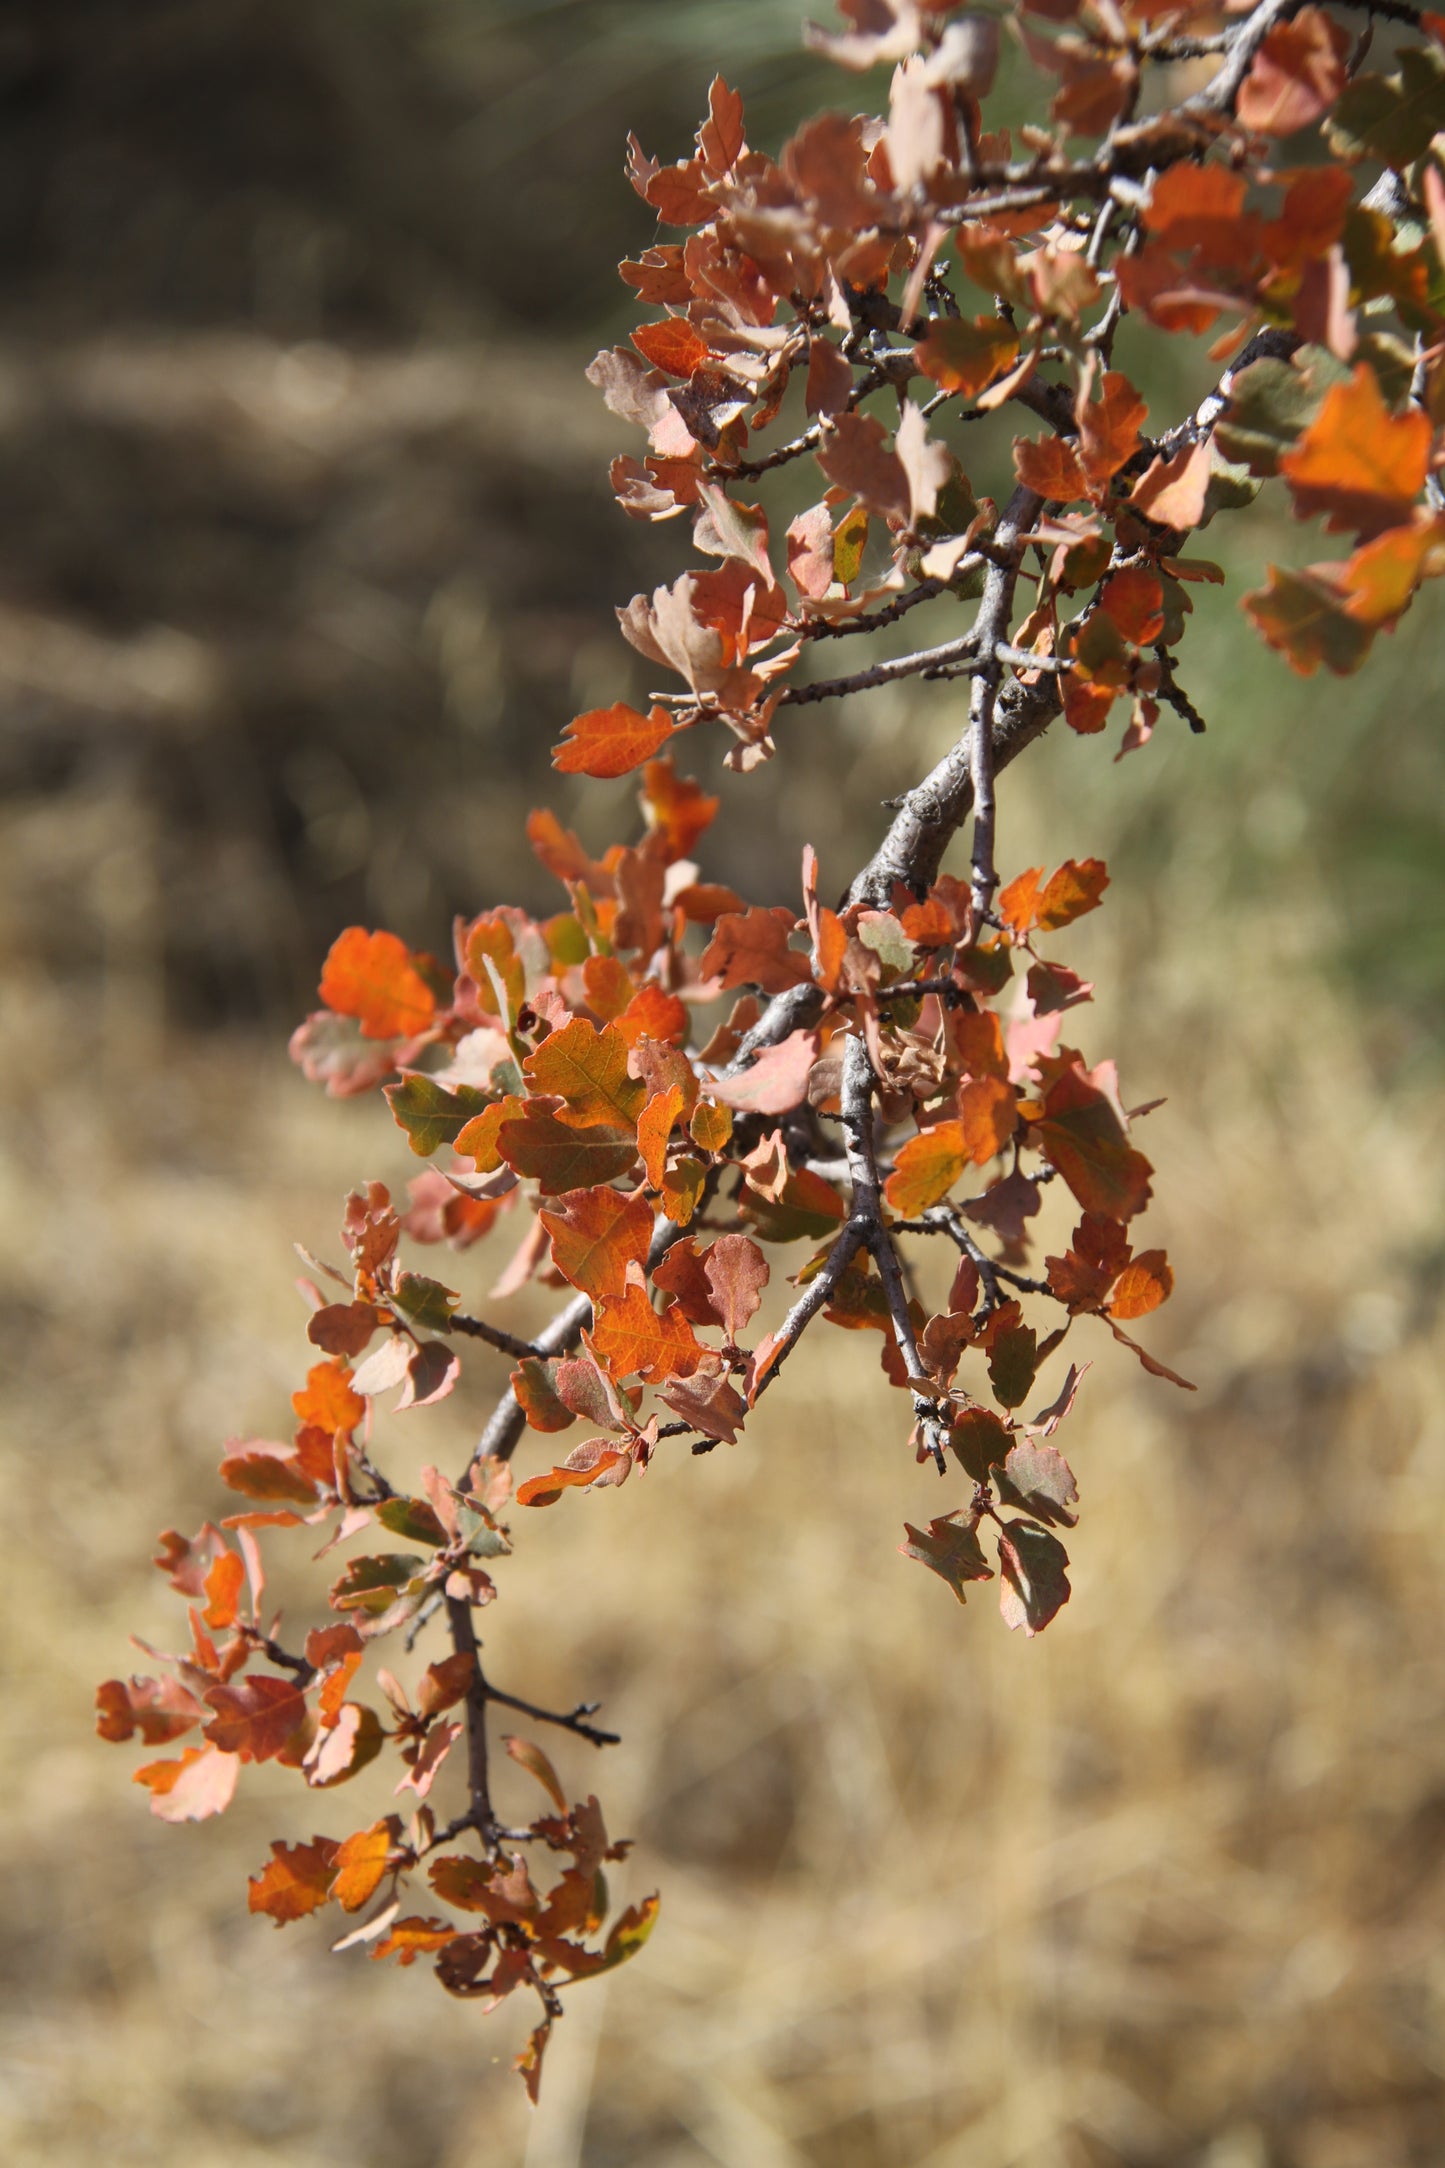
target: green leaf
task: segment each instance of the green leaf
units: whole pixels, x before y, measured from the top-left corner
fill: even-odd
[[[493,1094],[467,1084],[452,1090],[421,1071],[408,1071],[398,1083],[384,1088],[396,1122],[407,1132],[412,1151],[420,1156],[431,1156],[441,1145],[453,1143],[466,1123],[490,1104]]]
[[[331,1589],[329,1600],[332,1608],[343,1611],[360,1610],[379,1615],[390,1607],[397,1595],[424,1566],[424,1560],[413,1554],[380,1554],[350,1560],[341,1576]]]
[[[415,1326],[423,1330],[446,1331],[461,1298],[436,1280],[404,1270],[399,1276],[393,1290],[392,1299],[396,1308]]]
[[[1327,125],[1330,144],[1337,154],[1347,158],[1369,156],[1400,170],[1425,154],[1433,137],[1445,127],[1445,57],[1434,50],[1413,48],[1400,53],[1400,74],[1391,78],[1372,73],[1357,77],[1338,98]]]
[[[1033,1326],[1015,1325],[996,1334],[988,1356],[989,1375],[995,1396],[1003,1406],[1011,1409],[1020,1405],[1031,1391],[1037,1367],[1037,1336]]]
[[[447,1540],[446,1532],[434,1510],[427,1501],[417,1498],[391,1498],[376,1509],[376,1518],[388,1531],[404,1539],[421,1542],[433,1546],[440,1546]]]
[[[1226,459],[1246,468],[1251,475],[1262,478],[1277,474],[1279,456],[1292,448],[1317,414],[1327,387],[1317,374],[1305,372],[1280,359],[1266,357],[1249,365],[1231,380],[1229,408],[1215,428],[1215,443]]]

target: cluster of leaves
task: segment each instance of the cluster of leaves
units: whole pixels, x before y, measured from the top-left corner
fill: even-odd
[[[650,1930],[656,1899],[608,1918],[603,1865],[624,1855],[530,1740],[504,1741],[555,1811],[507,1828],[492,1805],[488,1724],[496,1706],[603,1745],[589,1705],[546,1711],[491,1682],[476,1629],[521,1513],[620,1486],[676,1441],[699,1455],[730,1444],[811,1324],[878,1333],[886,1381],[906,1397],[913,1450],[959,1484],[959,1502],[900,1546],[954,1589],[997,1576],[1004,1622],[1035,1635],[1064,1605],[1078,1486],[1054,1440],[1087,1364],[1039,1381],[1079,1319],[1094,1320],[1157,1375],[1185,1385],[1130,1334],[1173,1290],[1164,1253],[1131,1245],[1152,1184],[1113,1070],[1069,1043],[1092,988],[1052,951],[1054,937],[1099,904],[1109,877],[1095,858],[997,878],[994,779],[1056,716],[1090,734],[1125,700],[1124,752],[1145,744],[1166,704],[1203,727],[1175,674],[1193,584],[1223,575],[1186,551],[1189,533],[1282,477],[1297,513],[1350,540],[1347,556],[1271,577],[1246,609],[1296,668],[1352,669],[1445,558],[1436,468],[1445,403],[1445,188],[1432,146],[1445,117],[1445,25],[1431,16],[1381,73],[1324,6],[1162,7],[1157,0],[1044,0],[1002,13],[1051,92],[1050,126],[984,128],[1000,48],[1000,14],[923,0],[842,0],[848,28],[812,37],[848,69],[894,63],[886,117],[822,114],[771,158],[747,146],[740,100],[718,79],[692,157],[664,167],[631,145],[632,185],[673,233],[621,268],[650,316],[589,372],[613,409],[648,432],[647,455],[614,464],[618,500],[636,519],[688,518],[703,564],[620,612],[626,639],[687,689],[576,716],[553,756],[562,772],[641,776],[642,838],[595,859],[547,812],[531,816],[530,844],[564,892],[550,918],[500,906],[456,927],[450,965],[359,927],[336,940],[292,1054],[335,1097],[381,1088],[422,1169],[402,1211],[376,1182],[346,1201],[347,1269],[308,1260],[310,1365],[291,1442],[233,1442],[220,1473],[249,1506],[191,1540],[167,1533],[157,1563],[189,1605],[190,1643],[165,1673],[101,1688],[104,1737],[202,1741],[136,1772],[164,1820],[219,1813],[244,1762],[274,1760],[328,1791],[394,1749],[409,1805],[343,1838],[275,1845],[250,1900],[279,1924],[334,1903],[367,1919],[341,1939],[408,1964],[426,1953],[447,1989],[495,2003],[525,1985],[542,2013],[520,2065],[533,2097],[560,1990],[629,1957]],[[766,760],[783,710],[908,677],[971,680],[967,728],[832,906],[807,849],[795,904],[756,905],[706,877],[695,855],[720,802],[673,765],[680,731],[720,722],[737,772]],[[466,1341],[511,1373],[466,1470],[399,1489],[383,1467],[377,1414],[428,1408],[453,1390]],[[461,1293],[403,1260],[402,1241],[464,1252],[510,1214],[519,1235],[494,1300],[538,1282],[567,1297],[532,1341],[465,1310]],[[290,1649],[263,1616],[262,1528],[325,1529],[323,1554],[363,1536],[328,1592],[332,1619]],[[1213,334],[1211,385],[1191,415],[1159,431],[1114,349],[1121,335]],[[963,633],[830,680],[801,667],[821,640],[872,634],[948,599],[975,609]],[[410,1690],[381,1668],[376,1703],[350,1697],[372,1643],[439,1623],[452,1644]],[[775,540],[757,485],[811,459],[826,485]],[[1068,1242],[1035,1264],[1032,1228],[1051,1182],[1072,1201]],[[1044,425],[1012,439],[1004,509],[983,488],[1005,409]],[[514,1452],[578,1427],[581,1439],[511,1488]],[[441,1828],[428,1795],[446,1767],[465,1768],[465,1806]],[[920,1298],[917,1258],[942,1243],[957,1265],[931,1305]],[[467,1922],[401,1908],[415,1874]],[[943,870],[945,847],[972,814],[971,878]],[[569,1861],[542,1892],[527,1857]],[[1280,146],[1325,134],[1331,163]],[[1411,8],[1384,1],[1362,12],[1414,25]]]

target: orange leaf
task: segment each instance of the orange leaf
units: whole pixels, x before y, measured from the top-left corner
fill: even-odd
[[[1307,517],[1325,511],[1328,532],[1354,531],[1368,539],[1410,520],[1412,508],[1426,480],[1432,433],[1428,417],[1413,405],[1399,416],[1390,414],[1372,367],[1360,362],[1349,384],[1337,384],[1329,390],[1316,418],[1293,449],[1280,457],[1280,470],[1288,479],[1299,515]]]
[[[592,1337],[594,1351],[616,1380],[636,1375],[654,1384],[672,1376],[685,1377],[693,1372],[706,1354],[676,1303],[659,1314],[652,1307],[644,1287],[633,1280],[621,1293],[601,1303]]]
[[[625,1282],[628,1261],[644,1264],[652,1235],[652,1214],[645,1200],[604,1186],[564,1193],[538,1215],[551,1238],[554,1264],[573,1285],[597,1299],[621,1290]]]
[[[332,1893],[347,1912],[355,1912],[367,1903],[379,1885],[397,1832],[397,1826],[393,1818],[387,1818],[347,1838],[335,1853],[335,1881]]]
[[[384,1938],[372,1948],[370,1955],[375,1960],[395,1955],[402,1966],[410,1966],[419,1955],[430,1955],[446,1947],[458,1937],[458,1929],[444,1922],[412,1915],[395,1921]]]
[[[206,1625],[214,1629],[225,1629],[237,1621],[239,1597],[245,1581],[245,1567],[239,1554],[225,1551],[216,1558],[206,1576],[205,1589],[207,1604],[203,1617]]]
[[[1170,458],[1157,457],[1136,485],[1128,500],[1131,507],[1159,524],[1177,530],[1192,530],[1202,518],[1211,469],[1211,445],[1207,438],[1193,445],[1186,445]]]
[[[311,1914],[330,1900],[339,1846],[332,1840],[319,1836],[307,1844],[288,1845],[274,1840],[271,1845],[272,1857],[260,1875],[248,1880],[249,1910],[269,1915],[278,1926]]]
[[[664,843],[667,863],[690,856],[697,841],[714,820],[721,802],[717,796],[708,796],[693,778],[677,776],[670,755],[646,763],[639,795],[650,837],[659,837]]]
[[[436,1007],[434,994],[415,968],[406,945],[390,932],[369,933],[354,926],[338,936],[327,957],[319,984],[320,999],[335,1013],[358,1018],[364,1038],[384,1039],[415,1034],[431,1023]]]
[[[628,1075],[628,1045],[625,1036],[612,1024],[599,1030],[583,1018],[575,1018],[548,1037],[522,1065],[534,1092],[560,1097],[565,1103],[556,1118],[568,1127],[582,1128],[602,1124],[633,1128],[646,1096],[646,1084]]]
[[[650,364],[673,376],[689,378],[710,359],[710,352],[706,343],[685,319],[670,317],[662,321],[642,326],[631,334],[632,343]]]
[[[366,1401],[349,1385],[350,1367],[338,1358],[310,1367],[305,1388],[292,1395],[293,1409],[302,1423],[333,1435],[349,1431],[362,1421],[366,1412]]]
[[[971,1155],[962,1120],[945,1120],[907,1140],[895,1155],[894,1168],[884,1187],[887,1204],[903,1218],[912,1218],[942,1199],[959,1178]]]
[[[649,1184],[659,1190],[663,1181],[668,1140],[684,1106],[684,1094],[681,1086],[674,1084],[647,1101],[638,1122],[638,1146]]]
[[[743,914],[727,913],[719,918],[711,941],[701,957],[699,968],[704,978],[718,977],[722,991],[750,983],[769,995],[807,981],[811,975],[808,957],[788,947],[794,923],[793,914],[781,906],[769,909],[753,905]]]
[[[1017,333],[997,315],[984,315],[972,320],[965,318],[939,318],[932,324],[925,338],[913,348],[915,366],[947,392],[972,396],[984,390],[1016,361],[1020,347]]]
[[[1015,439],[1013,447],[1014,466],[1020,482],[1044,499],[1068,503],[1088,495],[1088,480],[1074,444],[1054,436],[1037,440]]]
[[[981,1166],[1002,1151],[1017,1126],[1017,1097],[1012,1086],[1007,1080],[992,1076],[970,1079],[959,1092],[959,1124],[965,1148],[973,1164]]]
[[[1099,905],[1104,890],[1109,884],[1109,876],[1102,860],[1091,858],[1083,861],[1068,860],[1051,876],[1038,901],[1036,924],[1044,931],[1059,930]]]
[[[1141,426],[1148,413],[1147,404],[1125,374],[1111,370],[1105,374],[1099,400],[1079,399],[1076,405],[1081,459],[1090,483],[1098,491],[1133,456],[1139,444]]]
[[[652,757],[673,732],[673,720],[666,709],[656,705],[647,716],[620,701],[607,708],[588,711],[572,720],[552,755],[552,767],[563,773],[582,773],[598,779],[612,779],[627,774]]]
[[[1109,1316],[1127,1321],[1149,1314],[1170,1297],[1174,1286],[1174,1275],[1163,1250],[1150,1250],[1135,1257],[1124,1269],[1114,1286],[1108,1308]]]
[[[1157,642],[1164,627],[1162,582],[1142,566],[1130,566],[1116,573],[1107,580],[1100,593],[1100,606],[1113,621],[1122,635],[1136,646],[1143,647]]]
[[[517,1504],[526,1507],[544,1507],[555,1503],[565,1487],[586,1487],[603,1482],[620,1483],[631,1470],[631,1454],[605,1438],[594,1438],[575,1449],[565,1463],[520,1485],[515,1495]]]
[[[691,1118],[689,1132],[694,1142],[705,1151],[716,1153],[723,1150],[731,1138],[733,1126],[733,1117],[731,1109],[706,1100],[700,1100]]]

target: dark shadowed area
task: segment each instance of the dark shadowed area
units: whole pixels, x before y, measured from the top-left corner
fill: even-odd
[[[668,157],[685,147],[716,66],[744,88],[757,141],[853,87],[800,54],[801,0],[11,0],[0,18],[0,1034],[3,1092],[6,1789],[0,1815],[0,2150],[16,2164],[324,2168],[1439,2168],[1445,2124],[1445,1436],[1440,1422],[1445,836],[1440,597],[1427,594],[1360,679],[1300,683],[1242,625],[1236,597],[1294,537],[1278,508],[1243,526],[1186,652],[1206,737],[1172,724],[1118,768],[1108,743],[1049,736],[1006,778],[999,842],[1007,870],[1095,850],[1116,876],[1106,908],[1071,935],[1070,960],[1109,991],[1084,1043],[1119,1051],[1129,1103],[1168,1096],[1147,1127],[1159,1201],[1147,1224],[1181,1275],[1155,1341],[1199,1393],[1145,1379],[1102,1343],[1081,1397],[1075,1598],[1044,1640],[1024,1646],[980,1590],[965,1611],[895,1553],[904,1522],[940,1510],[864,1346],[800,1354],[748,1442],[559,1508],[525,1529],[490,1633],[499,1668],[545,1700],[600,1696],[624,1746],[557,1757],[638,1843],[621,1895],[663,1889],[662,1924],[637,1965],[573,1993],[535,2117],[507,2069],[522,2031],[299,1924],[280,1934],[245,1911],[269,1839],[339,1832],[353,1810],[260,1769],[224,1823],[166,1830],[91,1727],[94,1681],[139,1666],[126,1634],[168,1642],[175,1606],[146,1563],[154,1534],[227,1508],[214,1468],[226,1436],[277,1433],[306,1353],[291,1241],[329,1251],[346,1189],[417,1168],[379,1102],[326,1103],[284,1059],[330,940],[354,921],[445,951],[453,913],[501,900],[556,908],[521,824],[544,801],[596,846],[633,828],[632,787],[555,777],[547,753],[575,710],[647,689],[611,611],[685,561],[685,530],[631,526],[612,503],[607,461],[632,445],[580,372],[633,319],[611,266],[651,232],[620,171],[626,128]],[[839,889],[896,792],[956,733],[955,711],[893,690],[792,717],[773,768],[734,779],[701,733],[692,765],[725,798],[705,874],[792,902],[805,840]],[[444,1409],[395,1421],[400,1451],[459,1465],[508,1365],[483,1350]],[[507,1257],[490,1243],[451,1263],[475,1308]],[[301,1547],[277,1596],[300,1612],[321,1586]],[[514,1304],[519,1332],[546,1315],[537,1290]]]

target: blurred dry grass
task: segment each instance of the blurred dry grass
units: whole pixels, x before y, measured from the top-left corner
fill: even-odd
[[[1125,878],[1068,947],[1113,1003],[1080,1025],[1089,1049],[1118,1053],[1130,1098],[1171,1094],[1145,1134],[1181,1290],[1150,1339],[1202,1387],[1188,1400],[1101,1347],[1070,1432],[1084,1499],[1072,1605],[1030,1646],[896,1556],[900,1530],[954,1498],[910,1460],[870,1347],[838,1334],[791,1365],[748,1442],[527,1520],[488,1627],[497,1675],[541,1696],[602,1693],[626,1744],[558,1759],[639,1842],[629,1885],[664,1890],[662,1925],[636,1966],[575,1994],[533,2119],[508,2071],[518,2021],[453,2004],[427,1979],[327,1954],[320,1926],[274,1932],[243,1909],[269,1837],[341,1829],[381,1805],[368,1783],[316,1802],[260,1770],[223,1824],[166,1831],[91,1732],[91,1688],[173,1629],[174,1602],[144,1565],[155,1531],[217,1511],[220,1441],[278,1427],[304,1354],[289,1242],[328,1249],[345,1188],[414,1166],[379,1107],[326,1105],[280,1059],[281,1031],[331,930],[354,915],[439,943],[448,909],[519,891],[517,825],[566,705],[620,690],[608,606],[674,553],[614,519],[600,477],[616,432],[574,393],[573,360],[524,320],[567,295],[571,258],[540,280],[523,216],[460,228],[457,202],[580,206],[557,240],[593,266],[618,93],[659,144],[696,90],[676,56],[710,11],[669,10],[678,40],[638,88],[635,6],[457,7],[25,0],[0,33],[7,297],[0,315],[0,1082],[4,1103],[0,1457],[10,1514],[0,1608],[8,1782],[0,1810],[0,2151],[17,2164],[382,2168],[1436,2168],[1445,2155],[1445,1444],[1439,1416],[1442,1294],[1439,759],[1419,705],[1440,675],[1423,609],[1357,687],[1293,687],[1208,600],[1188,683],[1220,728],[1198,747],[1171,733],[1116,773],[1096,744],[1046,743],[1008,780],[1007,845],[1015,863],[1100,848]],[[883,698],[726,797],[715,871],[782,895],[804,833],[832,860],[947,717]],[[392,1426],[402,1455],[458,1459],[501,1368],[482,1356],[454,1402]],[[421,93],[387,41],[433,19],[452,35],[455,79]],[[528,399],[497,418],[523,333]],[[1355,942],[1358,976],[1334,991],[1320,969]],[[277,1563],[293,1616],[319,1581]],[[791,803],[825,743],[829,789]],[[268,1036],[189,1028],[265,1013]],[[554,95],[578,23],[600,31]],[[455,1276],[483,1290],[496,1260],[473,1252]]]
[[[1099,1348],[1069,1446],[1085,1497],[1073,1604],[1035,1645],[1004,1634],[985,1591],[964,1612],[894,1552],[902,1519],[941,1509],[938,1479],[912,1465],[867,1349],[845,1338],[798,1361],[750,1442],[527,1521],[488,1643],[498,1673],[540,1693],[602,1692],[625,1746],[560,1757],[640,1842],[629,1884],[664,1889],[662,1926],[637,1966],[573,1996],[540,2112],[529,2125],[506,2066],[515,2025],[449,2002],[428,1980],[326,1955],[323,1932],[250,1921],[242,1887],[272,1836],[351,1826],[371,1795],[295,1801],[262,1771],[223,1825],[169,1832],[149,1820],[120,1755],[90,1745],[89,1686],[125,1663],[127,1630],[165,1639],[172,1605],[139,1566],[156,1529],[215,1508],[214,1448],[237,1423],[274,1428],[303,1351],[286,1244],[329,1243],[340,1190],[361,1173],[406,1174],[400,1140],[375,1106],[327,1107],[256,1043],[97,1039],[94,1015],[39,978],[6,981],[5,1483],[13,1512],[3,1596],[9,1783],[0,1835],[8,1980],[0,2143],[14,2162],[298,2162],[876,2167],[1434,2168],[1445,2126],[1445,1779],[1440,1315],[1428,1277],[1407,1268],[1438,1236],[1439,1105],[1383,1094],[1353,1029],[1305,966],[1326,921],[1302,895],[1270,948],[1182,939],[1124,991],[1139,1013],[1112,1019],[1131,1091],[1172,1090],[1150,1127],[1162,1201],[1150,1221],[1182,1270],[1162,1349],[1202,1383],[1195,1403]],[[459,1453],[494,1372],[483,1369],[461,1404],[393,1425],[402,1454]],[[1130,950],[1128,901],[1090,926],[1087,962],[1104,977]],[[109,990],[115,1017],[146,1013],[124,981]],[[477,1290],[495,1262],[473,1254],[459,1274]]]

